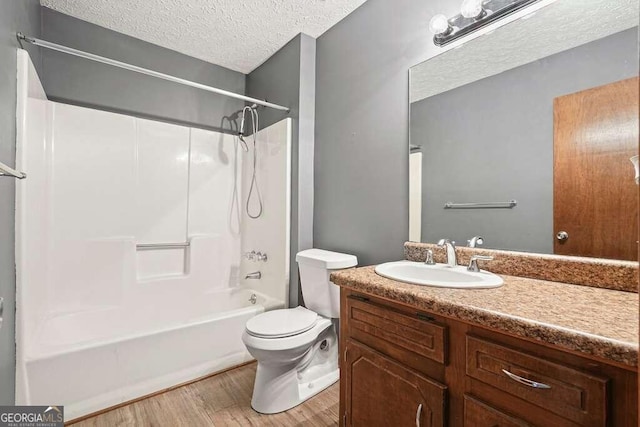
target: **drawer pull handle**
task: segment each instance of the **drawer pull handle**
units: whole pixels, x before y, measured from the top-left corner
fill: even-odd
[[[550,389],[551,387],[549,385],[531,380],[522,377],[514,374],[502,368],[502,372],[508,376],[508,377],[517,382],[530,387],[540,389]]]
[[[368,302],[370,298],[358,295],[350,295],[349,298],[354,299],[358,301],[364,302]]]
[[[419,404],[417,408],[416,415],[416,427],[421,427],[421,416],[423,405],[421,404]]]

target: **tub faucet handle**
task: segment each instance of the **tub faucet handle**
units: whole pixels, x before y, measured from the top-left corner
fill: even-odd
[[[268,259],[267,254],[259,251],[257,253],[254,249],[250,252],[245,252],[244,256],[247,260],[260,262],[261,261],[266,262]]]

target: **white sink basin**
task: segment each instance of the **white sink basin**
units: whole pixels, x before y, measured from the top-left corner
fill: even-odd
[[[379,275],[391,279],[412,284],[439,287],[473,289],[497,288],[503,285],[503,279],[492,273],[482,270],[479,272],[469,272],[465,266],[450,267],[445,264],[428,265],[420,262],[404,261],[398,261],[381,264],[375,267],[375,272]]]

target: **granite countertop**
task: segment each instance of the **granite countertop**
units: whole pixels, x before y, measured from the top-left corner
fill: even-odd
[[[374,266],[339,271],[331,275],[331,280],[339,286],[413,306],[426,311],[503,331],[515,335],[551,344],[563,348],[634,367],[638,366],[639,305],[638,294],[630,292],[504,275],[500,275],[506,283],[500,288],[475,290],[442,288],[414,285],[383,278],[375,273]]]

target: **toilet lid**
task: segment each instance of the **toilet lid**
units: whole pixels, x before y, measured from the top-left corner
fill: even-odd
[[[314,312],[300,306],[292,309],[282,309],[265,312],[254,317],[247,321],[246,326],[247,332],[253,336],[265,338],[281,338],[300,334],[309,330],[315,325],[318,315]]]

